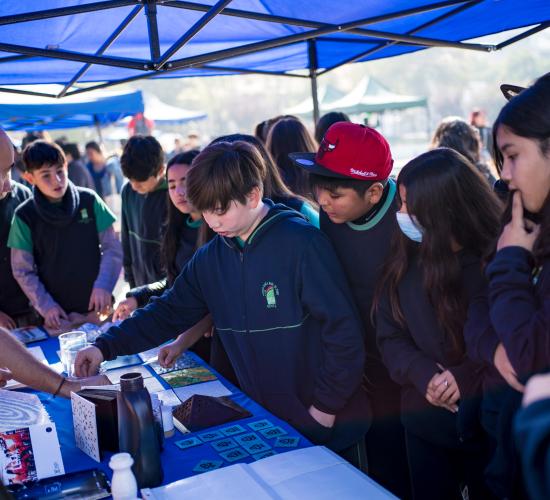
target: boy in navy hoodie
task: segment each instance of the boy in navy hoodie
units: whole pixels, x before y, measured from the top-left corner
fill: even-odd
[[[209,312],[234,368],[241,387],[248,395],[318,444],[322,443],[337,451],[344,451],[362,439],[368,425],[368,403],[361,387],[364,358],[364,349],[360,324],[345,277],[328,239],[295,211],[262,199],[265,164],[258,151],[249,144],[239,141],[233,143],[220,143],[209,146],[196,158],[187,179],[189,201],[202,212],[205,220],[218,235],[198,250],[169,290],[119,325],[110,329],[96,340],[95,345],[80,352],[75,364],[78,375],[94,373],[101,362],[121,354],[136,353],[160,344],[195,324]]]
[[[378,284],[379,273],[383,263],[390,250],[390,241],[396,226],[396,185],[389,177],[393,164],[389,145],[383,136],[373,129],[362,125],[346,122],[334,123],[327,131],[317,153],[295,153],[290,155],[296,165],[309,172],[311,188],[320,206],[320,228],[332,242],[342,265],[361,317],[365,340],[366,358],[364,377],[373,412],[373,422],[366,437],[367,462],[369,475],[400,498],[409,498],[409,480],[403,429],[400,420],[400,388],[391,379],[382,361],[376,342],[376,330],[370,315],[374,292]]]

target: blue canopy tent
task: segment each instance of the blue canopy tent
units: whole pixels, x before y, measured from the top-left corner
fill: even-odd
[[[73,96],[60,101],[53,101],[49,98],[30,96],[10,95],[0,99],[0,125],[7,131],[23,130],[39,130],[62,129],[93,126],[100,127],[116,122],[127,116],[144,111],[144,103],[141,91],[135,91],[128,93],[102,92]]]
[[[344,64],[394,56],[437,46],[489,52],[503,48],[550,25],[550,2],[546,0],[445,0],[372,0],[368,2],[353,0],[268,0],[202,0],[198,2],[175,0],[2,0],[0,15],[0,85],[17,85],[43,83],[60,83],[64,85],[59,94],[45,94],[51,97],[60,97],[140,79],[253,73],[311,78],[315,117],[318,113],[316,80],[319,76]],[[524,32],[496,45],[463,42],[475,38],[516,28],[527,28]]]

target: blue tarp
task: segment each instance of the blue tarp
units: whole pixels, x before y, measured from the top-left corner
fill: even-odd
[[[6,130],[38,130],[74,128],[78,127],[103,126],[113,123],[127,116],[144,111],[144,104],[141,91],[134,91],[129,93],[97,92],[69,97],[62,100],[55,101],[50,98],[46,98],[8,94],[0,94],[0,126]]]
[[[77,82],[112,82],[148,76],[164,78],[173,77],[229,74],[241,71],[284,73],[310,68],[316,60],[316,68],[329,69],[356,58],[363,61],[409,53],[434,45],[459,42],[494,33],[546,23],[550,20],[550,0],[483,0],[479,1],[377,0],[362,1],[354,0],[233,0],[216,16],[178,49],[177,41],[203,17],[215,1],[187,2],[172,0],[40,0],[2,0],[0,8],[0,85],[10,85],[70,82],[87,61],[92,63],[80,77]],[[177,48],[159,73],[154,68],[172,46]],[[104,10],[75,13],[71,9],[89,6],[110,7]],[[410,39],[391,41],[400,35],[424,37],[414,45]],[[59,8],[69,9],[70,15],[57,16],[49,10]],[[315,58],[306,38],[315,38]],[[246,52],[236,55],[226,50],[240,47]],[[36,13],[40,19],[29,20],[28,13]],[[125,20],[130,22],[117,33]],[[354,31],[346,30],[352,22]],[[155,44],[156,32],[159,44]]]

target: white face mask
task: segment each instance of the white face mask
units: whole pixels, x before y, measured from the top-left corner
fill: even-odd
[[[398,212],[396,214],[397,222],[402,232],[410,239],[416,242],[420,243],[422,240],[422,234],[423,232],[418,222],[414,216],[410,216],[406,213]]]

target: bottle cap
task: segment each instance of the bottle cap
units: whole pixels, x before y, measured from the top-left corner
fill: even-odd
[[[111,458],[109,462],[109,467],[114,470],[132,467],[134,460],[130,454],[125,452],[120,453],[114,454]]]
[[[125,374],[120,377],[120,386],[122,391],[137,391],[144,388],[143,378],[140,372],[131,372]]]

